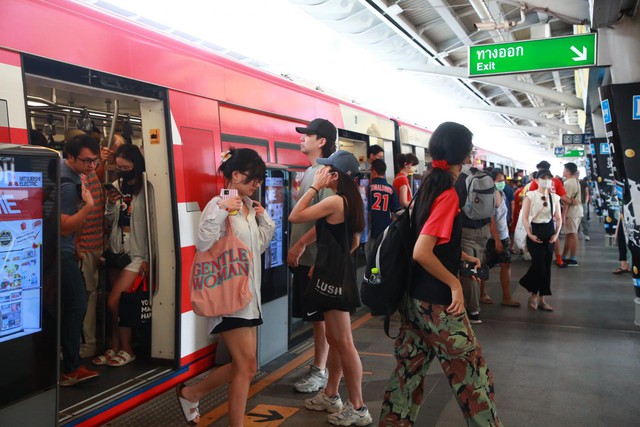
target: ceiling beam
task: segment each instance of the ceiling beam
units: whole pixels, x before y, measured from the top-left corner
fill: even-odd
[[[582,133],[580,126],[569,125],[561,121],[546,118],[540,115],[541,112],[549,110],[546,108],[533,108],[511,107],[493,107],[479,105],[477,106],[462,106],[459,108],[481,111],[489,112],[489,113],[506,115],[514,117],[518,117],[547,125],[553,127],[559,128],[574,133]]]
[[[504,126],[494,125],[490,127],[503,128],[519,131],[525,132],[529,134],[533,134],[546,136],[552,138],[559,138],[559,132],[554,131],[552,128],[545,126]]]
[[[477,78],[469,78],[467,68],[463,67],[445,67],[432,64],[425,64],[418,70],[403,70],[420,73],[435,74],[455,78],[481,82],[486,84],[490,84],[540,96],[546,99],[559,103],[564,104],[569,107],[577,109],[583,109],[583,101],[574,95],[563,93],[559,93],[552,89],[520,81],[516,77],[510,76],[497,76]]]

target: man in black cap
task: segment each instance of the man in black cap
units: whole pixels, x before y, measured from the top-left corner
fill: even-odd
[[[303,297],[305,290],[309,283],[309,272],[315,261],[316,253],[316,245],[315,222],[291,224],[290,247],[287,262],[293,273],[292,298],[292,317],[299,318],[312,322],[314,338],[314,360],[308,372],[299,380],[294,385],[295,390],[302,393],[311,393],[326,387],[328,376],[326,365],[329,348],[325,333],[324,314],[317,312],[308,312],[304,310]],[[301,152],[306,155],[311,165],[305,172],[300,183],[299,191],[293,197],[297,202],[298,196],[304,195],[311,185],[317,170],[323,167],[315,161],[319,158],[327,158],[336,150],[337,128],[327,119],[316,118],[305,127],[295,127],[296,131],[301,134]],[[317,203],[324,198],[332,194],[331,190],[325,189],[315,196],[310,205]]]

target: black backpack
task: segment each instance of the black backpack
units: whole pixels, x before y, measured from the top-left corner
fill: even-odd
[[[398,308],[409,287],[413,265],[413,250],[416,239],[416,233],[410,214],[410,208],[415,196],[408,208],[393,222],[383,232],[376,240],[374,245],[367,257],[367,264],[363,281],[361,285],[361,300],[370,310],[372,315],[376,316],[380,315],[384,316],[384,331],[390,338],[396,338],[389,335],[390,317]],[[375,285],[370,282],[372,268],[378,268],[381,282]]]

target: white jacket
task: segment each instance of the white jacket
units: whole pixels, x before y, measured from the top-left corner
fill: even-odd
[[[250,247],[254,257],[252,270],[249,277],[249,286],[253,296],[251,302],[243,309],[224,317],[236,317],[246,319],[256,319],[261,317],[261,260],[260,256],[269,246],[275,231],[275,224],[266,211],[260,216],[256,216],[255,210],[252,205],[253,200],[244,196],[243,203],[249,208],[249,213],[246,219],[241,213],[229,216],[234,234],[241,240]],[[226,234],[226,220],[229,215],[227,211],[219,207],[218,203],[222,200],[218,195],[207,204],[201,215],[196,243],[196,249],[201,252],[206,251],[218,240]],[[222,321],[222,317],[210,318],[209,327],[211,331]]]

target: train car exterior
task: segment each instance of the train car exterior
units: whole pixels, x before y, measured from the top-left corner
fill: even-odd
[[[388,117],[295,84],[285,79],[259,71],[155,31],[70,1],[4,0],[0,5],[0,142],[28,144],[31,115],[28,108],[29,86],[40,83],[62,90],[71,87],[80,92],[115,92],[136,102],[140,109],[141,136],[149,177],[156,189],[156,211],[159,242],[157,281],[151,336],[151,358],[166,361],[169,367],[143,386],[95,406],[74,417],[61,417],[61,423],[86,426],[99,425],[211,367],[216,346],[208,335],[206,320],[195,315],[190,304],[188,282],[199,215],[209,199],[219,191],[221,183],[216,175],[221,153],[230,146],[251,148],[259,152],[265,161],[298,170],[308,166],[306,158],[299,150],[299,137],[293,129],[317,117],[329,118],[339,129],[369,135],[370,142],[390,147],[396,139],[396,126]]]

